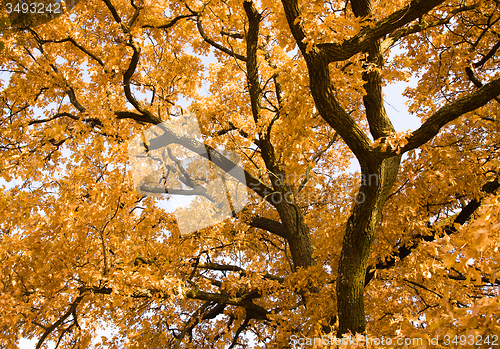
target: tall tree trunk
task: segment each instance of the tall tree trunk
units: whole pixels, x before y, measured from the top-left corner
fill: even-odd
[[[385,160],[373,166],[362,165],[362,181],[352,213],[348,220],[338,269],[337,282],[336,288],[339,323],[338,336],[350,331],[354,333],[365,333],[366,323],[364,307],[364,285],[366,269],[375,231],[380,219],[384,203],[394,182],[397,175],[401,157],[396,156]]]

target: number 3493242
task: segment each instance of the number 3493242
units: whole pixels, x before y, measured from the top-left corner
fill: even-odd
[[[8,14],[15,13],[22,13],[41,14],[46,13],[57,14],[61,14],[62,12],[61,4],[57,2],[53,3],[34,2],[28,3],[13,3],[7,2],[5,4],[6,10]]]

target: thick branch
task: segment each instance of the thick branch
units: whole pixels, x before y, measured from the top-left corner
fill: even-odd
[[[224,304],[238,306],[242,307],[246,309],[248,315],[252,318],[263,320],[267,319],[268,311],[262,307],[252,302],[247,300],[243,297],[232,297],[227,295],[211,293],[201,291],[197,290],[189,290],[184,294],[187,298],[207,301],[211,301],[216,302],[220,304]]]
[[[76,95],[73,88],[72,87],[68,87],[68,88],[66,91],[72,105],[81,113],[82,113],[86,112],[86,108],[82,106],[78,100],[77,101]]]
[[[286,198],[292,191],[288,184],[283,182],[286,177],[280,162],[276,157],[276,153],[270,138],[270,131],[273,123],[279,115],[278,111],[274,118],[265,129],[260,129],[258,143],[261,150],[261,154],[269,174],[269,178],[275,192],[270,197],[270,201],[278,211],[282,224],[282,230],[274,224],[258,217],[253,224],[275,229],[276,234],[286,239],[290,247],[294,268],[302,267],[306,268],[315,263],[312,257],[313,251],[310,239],[309,230],[299,207]],[[255,124],[259,126],[263,95],[259,79],[259,69],[257,53],[259,48],[259,25],[262,17],[252,1],[246,0],[243,5],[248,21],[248,29],[246,35],[247,70],[246,75],[251,104],[252,114]]]
[[[153,123],[157,124],[161,122],[161,119],[160,119],[147,110],[143,108],[140,104],[132,94],[131,90],[130,83],[131,78],[135,71],[140,57],[140,48],[131,37],[127,45],[133,49],[133,54],[128,68],[124,74],[123,78],[123,82],[125,95],[127,99],[134,107],[138,111],[142,114],[149,120]]]
[[[251,226],[257,228],[262,229],[287,239],[289,238],[288,234],[284,228],[283,224],[273,220],[263,217],[254,217],[249,220],[246,223]]]
[[[319,44],[318,47],[327,58],[328,62],[342,61],[346,60],[360,52],[366,51],[371,44],[376,41],[409,23],[427,13],[437,6],[444,2],[444,0],[415,0],[408,5],[393,13],[382,20],[375,23],[374,27],[366,27],[353,37],[345,41],[341,44],[335,43],[329,43]],[[283,2],[296,2],[296,0],[283,0]]]
[[[222,30],[220,33],[222,35],[228,36],[235,39],[243,39],[244,37],[245,36],[241,33],[234,32],[230,32]]]
[[[213,202],[214,200],[210,195],[209,197],[207,190],[201,186],[197,186],[192,189],[186,189],[188,190],[181,189],[163,188],[155,187],[151,187],[147,185],[143,185],[139,188],[142,192],[149,193],[167,194],[176,195],[183,195],[190,196],[194,195],[203,196],[209,200]]]
[[[114,6],[112,5],[111,1],[107,0],[103,0],[103,1],[106,5],[111,13],[114,19],[117,23],[121,23],[121,19],[118,14]]]
[[[253,3],[249,1],[245,1],[243,4],[245,11],[249,21],[249,28],[246,36],[247,50],[247,78],[248,86],[251,102],[252,113],[255,123],[257,124],[261,110],[262,96],[262,91],[260,87],[257,57],[259,27],[261,16],[257,11]]]
[[[365,82],[364,86],[366,93],[363,97],[363,101],[365,108],[365,112],[369,125],[371,133],[374,139],[386,136],[395,131],[393,125],[388,117],[384,106],[382,92],[382,70],[384,62],[380,41],[377,39],[372,42],[367,49],[368,56],[364,65],[363,79]],[[373,14],[373,5],[371,0],[351,0],[352,7],[353,11],[357,17],[365,17]]]
[[[210,310],[203,315],[202,320],[208,320],[216,318],[219,314],[220,315],[224,313],[224,309],[228,306],[224,304],[218,304],[213,302],[209,303],[213,306]]]
[[[373,14],[373,5],[371,0],[351,0],[351,7],[355,16],[358,17],[365,17]]]
[[[483,106],[500,94],[500,77],[493,80],[474,92],[445,105],[435,113],[407,138],[408,143],[402,148],[402,153],[419,147],[433,138],[440,130],[443,126],[466,113]]]
[[[282,3],[287,20],[293,36],[297,44],[303,53],[306,52],[306,44],[303,42],[306,37],[306,33],[300,23],[300,11],[298,3],[298,0],[282,0]]]
[[[133,52],[129,65],[123,76],[123,88],[128,102],[131,103],[138,112],[143,115],[142,119],[146,120],[145,122],[156,124],[161,123],[161,119],[152,114],[151,112],[143,108],[131,92],[130,81],[137,67],[139,61],[141,50],[138,44],[134,40],[130,32],[130,28],[123,24],[116,10],[109,0],[103,0],[117,23],[120,23],[123,33],[127,35],[128,39],[126,45],[131,48],[132,48]],[[140,8],[133,5],[136,9],[134,17],[136,17]]]
[[[419,246],[420,242],[425,241],[429,242],[437,239],[440,233],[438,230],[434,230],[430,235],[423,235],[419,234],[404,244],[395,247],[389,258],[385,258],[379,261],[374,265],[368,266],[365,278],[365,287],[374,278],[376,270],[388,269],[394,266],[399,261],[407,257]],[[455,218],[452,223],[448,224],[443,227],[440,227],[446,234],[451,235],[457,232],[457,230],[454,225],[457,224],[462,225],[468,221],[480,206],[481,201],[477,199],[474,199],[467,204]],[[497,177],[496,179],[483,185],[481,191],[487,194],[495,193],[500,186],[498,179]]]
[[[156,117],[152,119],[147,115],[139,114],[134,112],[128,111],[115,111],[114,113],[116,116],[118,120],[125,119],[132,119],[140,123],[147,123],[155,125],[161,122],[162,121],[156,118]]]

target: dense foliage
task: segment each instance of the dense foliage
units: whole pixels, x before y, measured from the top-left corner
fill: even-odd
[[[0,198],[0,348],[16,348],[20,338],[36,338],[37,348],[56,345],[60,348],[286,348],[295,344],[290,340],[358,333],[380,338],[422,338],[425,347],[429,338],[464,335],[482,339],[500,333],[499,263],[500,223],[499,171],[500,3],[496,0],[376,0],[326,1],[306,0],[258,1],[226,0],[82,0],[68,13],[46,23],[12,28],[5,13],[1,23],[0,174],[4,180]],[[180,146],[234,152],[241,158],[250,200],[233,218],[188,234],[180,234],[174,215],[161,205],[169,196],[148,195],[132,181],[128,150],[130,141],[152,126],[183,115],[196,115],[204,140],[165,127],[162,131]],[[419,82],[406,90],[410,110],[422,119],[422,127],[397,134],[384,108],[383,87],[389,83],[412,80]],[[203,185],[202,180],[179,169],[188,187]],[[215,156],[209,159],[222,170],[235,165]],[[360,172],[352,173],[351,161],[359,163]]]

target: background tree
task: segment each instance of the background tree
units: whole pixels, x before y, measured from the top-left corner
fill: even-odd
[[[439,334],[488,336],[499,332],[498,266],[499,261],[498,137],[500,14],[498,1],[293,1],[163,1],[82,0],[69,15],[39,26],[3,31],[1,57],[3,73],[1,131],[1,174],[6,181],[16,180],[2,189],[1,206],[0,344],[13,349],[20,338],[37,338],[37,349],[52,341],[62,348],[90,346],[164,348],[289,347],[291,335],[313,337],[325,334],[366,333],[373,337],[427,337]],[[127,149],[129,141],[148,127],[185,112],[186,102],[197,117],[208,148],[236,151],[244,160],[245,178],[252,200],[236,217],[189,235],[180,235],[173,216],[158,205],[158,199],[139,195],[131,180]],[[397,134],[384,108],[383,85],[418,77],[418,87],[406,90],[411,109],[423,122],[419,129]],[[202,143],[166,128],[165,133],[185,147],[198,148]],[[96,331],[105,327],[115,330],[109,338],[98,338]],[[362,177],[349,172],[350,161],[358,160]],[[232,164],[217,156],[211,160],[223,170]],[[200,59],[212,54],[213,64]]]

